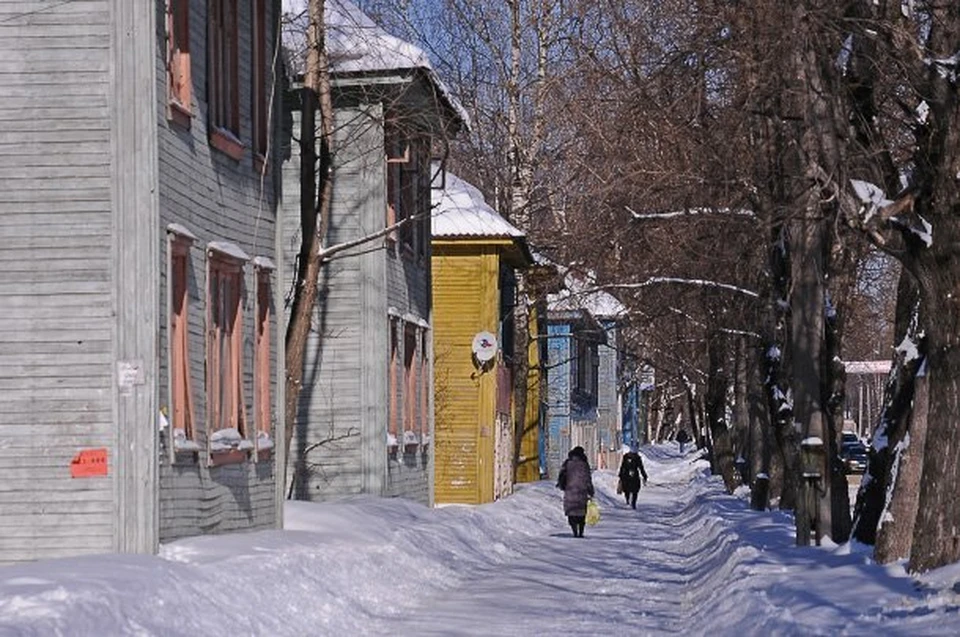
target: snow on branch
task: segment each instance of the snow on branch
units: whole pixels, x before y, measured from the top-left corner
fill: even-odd
[[[869,222],[875,217],[884,222],[889,221],[917,237],[929,248],[933,243],[933,226],[913,209],[914,197],[911,193],[904,194],[894,201],[889,199],[879,187],[869,182],[852,179],[850,181],[859,204],[858,214],[863,227],[867,227]],[[868,228],[868,230],[881,247],[886,243],[876,230]]]
[[[852,179],[850,181],[855,193],[861,204],[860,213],[864,223],[868,222],[877,212],[881,208],[888,206],[894,202],[887,198],[882,189],[872,183],[860,180]]]
[[[698,216],[715,215],[719,215],[739,217],[747,219],[756,220],[757,218],[753,211],[745,209],[718,208],[706,207],[689,208],[677,211],[663,212],[639,213],[629,206],[624,206],[625,210],[629,212],[634,220],[665,220],[677,218]]]
[[[949,57],[936,59],[928,58],[924,60],[925,64],[932,66],[943,79],[955,84],[957,81],[957,73],[960,66],[960,50],[958,52]]]
[[[713,281],[698,279],[687,279],[672,277],[652,277],[643,282],[635,283],[611,284],[604,287],[611,289],[638,289],[655,285],[670,284],[689,285],[721,289],[745,295],[751,298],[759,298],[759,294],[754,291],[734,285]]]

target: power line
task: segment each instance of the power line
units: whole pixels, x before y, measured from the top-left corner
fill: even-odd
[[[30,11],[12,15],[0,21],[2,23],[10,22],[17,19],[34,15],[49,11],[69,3],[76,1],[77,0],[59,0],[53,4]]]

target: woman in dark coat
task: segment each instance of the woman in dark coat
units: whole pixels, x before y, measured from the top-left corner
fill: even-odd
[[[638,493],[641,487],[641,476],[643,485],[647,480],[647,475],[641,457],[635,448],[631,447],[629,452],[625,453],[623,456],[618,474],[621,488],[627,503],[635,509]]]
[[[568,453],[568,457],[562,465],[558,478],[557,487],[564,491],[563,502],[565,514],[575,537],[583,537],[588,500],[594,496],[594,488],[591,476],[591,470],[584,449],[578,445]]]

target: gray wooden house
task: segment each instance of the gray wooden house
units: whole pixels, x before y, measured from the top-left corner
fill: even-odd
[[[278,448],[280,329],[276,312],[278,184],[272,119],[273,47],[279,0],[115,0],[63,2],[25,0],[0,7],[0,261],[5,271],[0,287],[0,465],[6,473],[0,492],[0,563],[100,552],[155,552],[159,542],[192,535],[280,526],[282,455]]]
[[[318,306],[309,340],[296,430],[288,455],[293,497],[317,500],[360,493],[403,497],[432,504],[433,360],[432,354],[430,200],[432,150],[456,133],[466,120],[460,107],[444,88],[421,50],[386,33],[347,0],[326,1],[326,32],[335,106],[332,209],[325,246],[336,245],[381,233],[376,237],[322,264]],[[299,132],[300,128],[299,93],[301,30],[286,36],[292,83],[287,156],[283,168],[285,253],[295,256],[300,244],[298,184],[300,167]],[[382,231],[405,219],[407,223],[384,236]],[[286,269],[292,276],[294,263],[289,262]]]

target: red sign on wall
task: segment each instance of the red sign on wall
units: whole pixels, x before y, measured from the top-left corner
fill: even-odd
[[[80,450],[72,460],[70,466],[71,477],[76,478],[102,476],[108,475],[107,449],[104,448]]]

